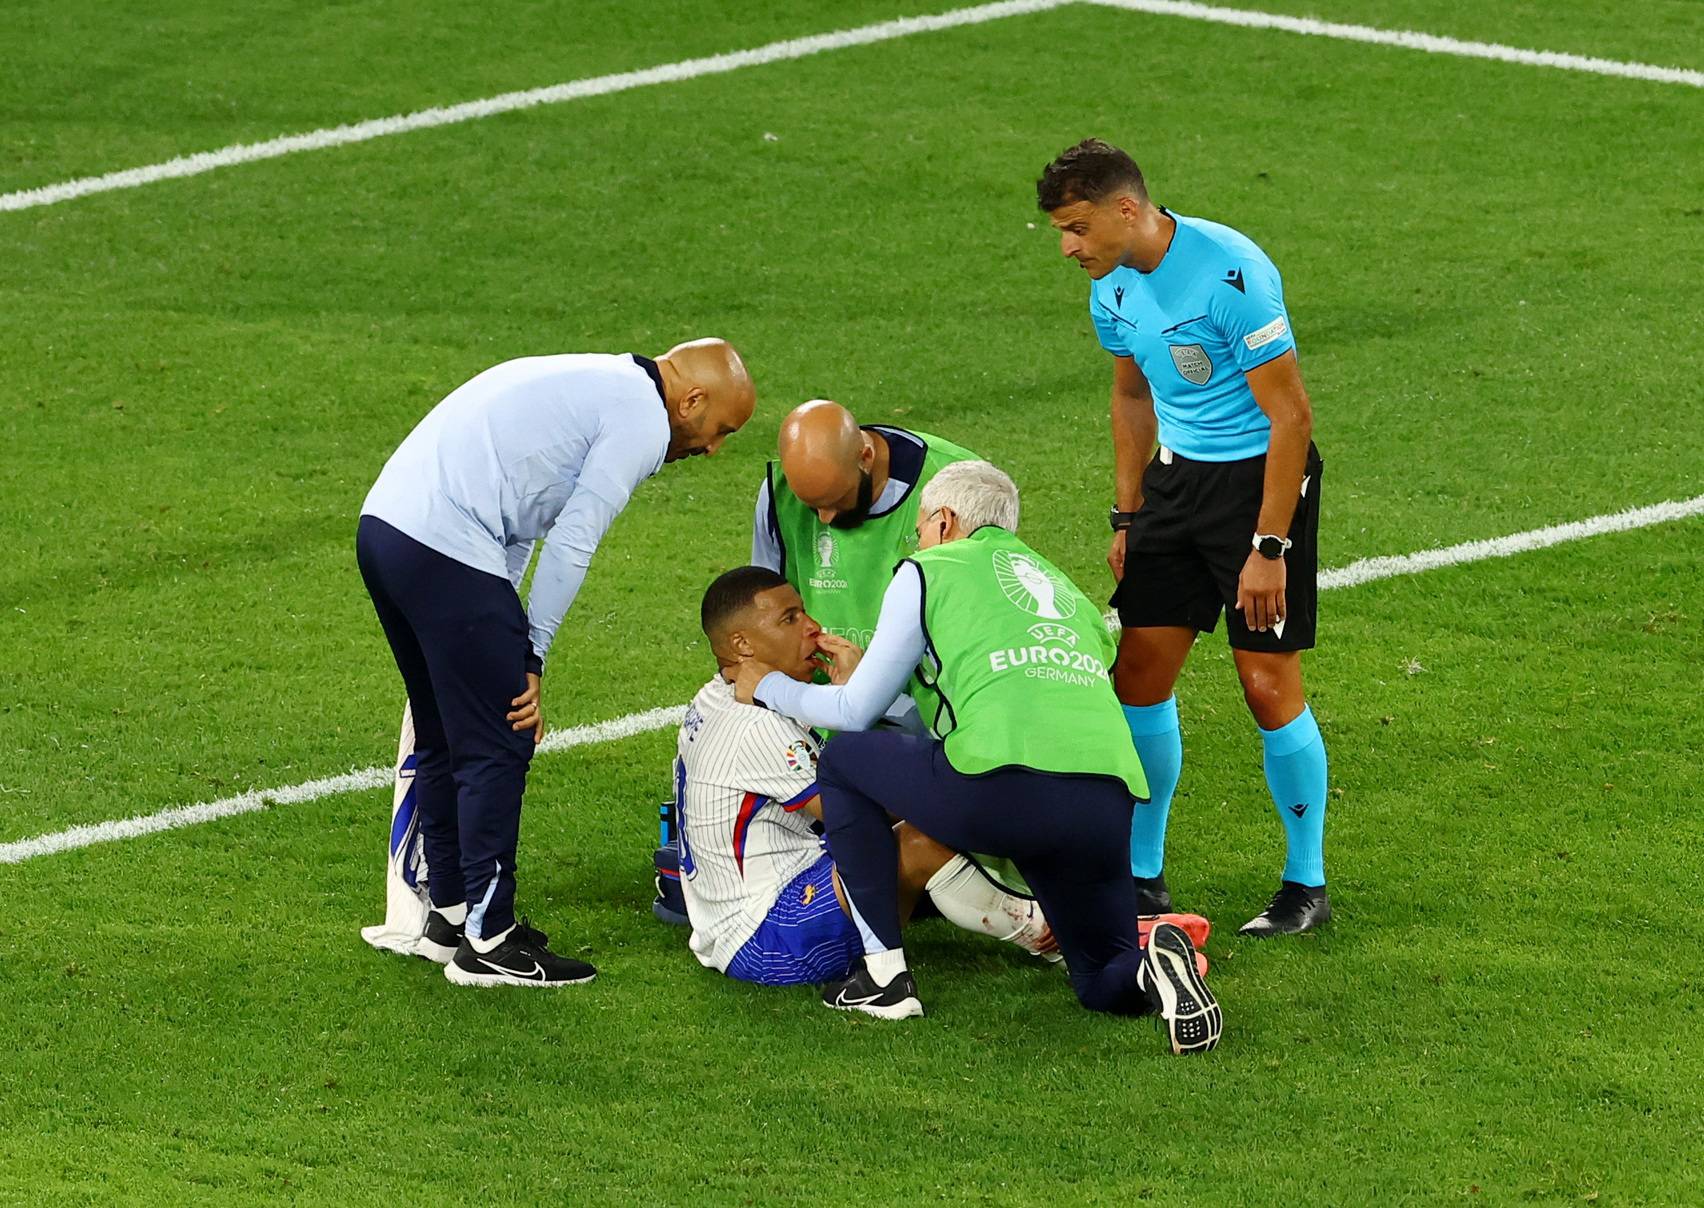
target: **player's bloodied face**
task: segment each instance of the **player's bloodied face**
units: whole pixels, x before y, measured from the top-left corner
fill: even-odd
[[[747,616],[739,626],[757,659],[797,680],[809,681],[817,670],[817,637],[824,631],[807,613],[798,592],[790,584],[766,590],[755,597]]]
[[[1092,278],[1099,279],[1118,267],[1126,253],[1130,234],[1130,222],[1117,196],[1100,203],[1082,201],[1069,203],[1050,212],[1051,224],[1059,231],[1062,255],[1077,261]]]

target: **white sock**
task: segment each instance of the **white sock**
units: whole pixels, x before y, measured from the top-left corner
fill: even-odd
[[[907,964],[903,948],[895,948],[875,953],[868,953],[865,957],[866,966],[878,985],[885,987],[891,984],[895,977],[907,970]]]
[[[963,855],[956,855],[932,876],[925,886],[926,891],[943,916],[961,928],[1013,943],[1032,951],[1046,932],[1046,923],[1038,903],[1002,890],[979,871],[973,862]]]
[[[467,937],[474,950],[479,953],[487,953],[493,950],[503,942],[515,928],[513,924],[497,935],[489,938]]]
[[[454,926],[461,926],[465,925],[467,910],[466,902],[462,902],[446,907],[433,906],[432,910]]]

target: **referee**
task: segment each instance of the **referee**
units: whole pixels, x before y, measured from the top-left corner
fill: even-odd
[[[1061,153],[1036,182],[1038,203],[1060,234],[1062,252],[1090,275],[1090,312],[1099,340],[1114,359],[1111,414],[1116,473],[1109,563],[1118,582],[1113,600],[1124,628],[1112,676],[1151,788],[1151,804],[1137,807],[1130,854],[1146,914],[1171,909],[1163,871],[1165,824],[1183,760],[1174,686],[1197,634],[1214,630],[1222,611],[1247,705],[1261,731],[1266,779],[1288,842],[1281,885],[1265,910],[1240,930],[1254,937],[1307,931],[1331,917],[1322,858],[1328,768],[1323,740],[1304,698],[1300,653],[1315,644],[1318,504],[1322,464],[1311,438],[1312,410],[1301,378],[1278,270],[1260,248],[1237,230],[1153,204],[1138,166],[1125,151],[1091,138]]]
[[[604,534],[639,485],[668,462],[713,453],[752,415],[755,394],[744,366],[733,347],[713,338],[679,345],[654,360],[629,353],[526,357],[490,368],[446,396],[392,454],[363,504],[356,541],[360,570],[408,692],[415,725],[417,806],[430,879],[425,941],[448,958],[444,976],[457,985],[553,986],[591,981],[594,967],[551,953],[545,936],[514,917],[515,863],[522,799],[530,759],[543,731],[540,691],[544,660]],[[517,592],[535,545],[542,543],[525,611]]]

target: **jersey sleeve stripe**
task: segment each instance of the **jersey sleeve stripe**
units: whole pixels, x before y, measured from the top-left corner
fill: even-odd
[[[744,876],[744,856],[747,837],[752,820],[763,805],[768,804],[771,798],[747,791],[744,795],[733,829],[733,850],[737,867],[742,877]]]
[[[788,812],[795,812],[811,799],[818,795],[819,790],[815,781],[794,796],[780,803],[781,807]]]

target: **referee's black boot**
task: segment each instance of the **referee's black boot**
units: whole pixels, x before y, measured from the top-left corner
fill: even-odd
[[[485,952],[477,951],[469,937],[464,936],[454,956],[445,968],[446,979],[458,985],[477,986],[510,985],[544,987],[583,984],[595,979],[597,970],[588,963],[558,956],[547,947],[546,936],[523,919],[514,926],[494,948]]]
[[[1134,877],[1137,890],[1137,912],[1139,916],[1149,916],[1172,913],[1173,907],[1172,900],[1163,873],[1152,877]]]
[[[1325,885],[1311,887],[1284,880],[1264,911],[1239,929],[1239,935],[1256,938],[1304,932],[1313,929],[1330,920],[1332,914]]]

